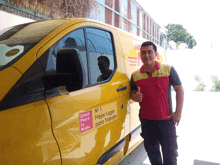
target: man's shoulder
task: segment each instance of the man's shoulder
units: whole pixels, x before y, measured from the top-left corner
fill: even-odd
[[[132,76],[136,76],[136,75],[140,74],[140,69],[135,70],[132,74]]]
[[[172,66],[168,64],[160,64],[160,67],[158,73],[159,71],[159,75],[160,73],[162,77],[166,76],[166,77],[170,76],[171,71],[170,73]]]
[[[168,64],[160,64],[160,67],[167,68],[171,68],[172,66]]]
[[[170,72],[172,67],[171,65],[167,64],[160,64],[160,70],[164,72]]]

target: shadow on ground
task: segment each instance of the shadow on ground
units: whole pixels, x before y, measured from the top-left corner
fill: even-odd
[[[216,163],[210,162],[199,160],[194,160],[194,165],[220,165],[219,163]]]

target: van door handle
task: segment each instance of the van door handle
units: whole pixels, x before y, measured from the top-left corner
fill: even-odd
[[[118,87],[117,92],[119,92],[127,89],[127,86],[123,86],[125,87],[119,88]]]

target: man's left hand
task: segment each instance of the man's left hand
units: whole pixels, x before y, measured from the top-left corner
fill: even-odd
[[[173,120],[176,126],[177,125],[178,126],[181,118],[181,114],[180,114],[176,112],[173,113],[167,117],[172,119],[173,119]]]

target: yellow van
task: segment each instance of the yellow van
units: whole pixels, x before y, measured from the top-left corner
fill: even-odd
[[[36,164],[37,165],[66,165],[73,164],[75,165],[116,164],[132,151],[136,146],[142,142],[140,124],[138,116],[139,110],[139,105],[130,100],[130,89],[129,80],[132,72],[137,69],[142,65],[139,52],[140,46],[144,39],[138,37],[116,28],[99,22],[87,19],[58,19],[54,20],[48,20],[23,24],[8,28],[0,32],[0,165],[13,165],[17,164],[28,165]],[[166,62],[165,55],[163,52],[157,55],[157,60],[161,62]]]

